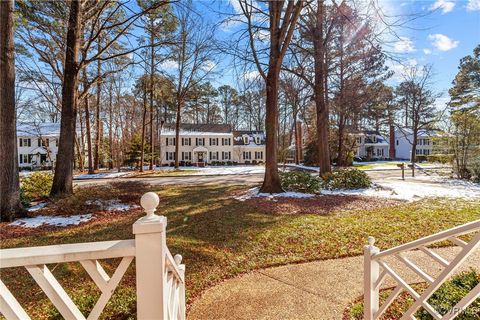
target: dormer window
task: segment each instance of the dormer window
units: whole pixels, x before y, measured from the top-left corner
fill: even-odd
[[[261,140],[259,136],[255,136],[255,142],[257,145],[261,144]]]
[[[245,145],[248,145],[249,143],[249,137],[250,136],[247,135],[243,136],[243,141]]]

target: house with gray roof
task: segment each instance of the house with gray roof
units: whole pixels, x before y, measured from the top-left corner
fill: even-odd
[[[175,130],[175,124],[165,124],[160,131],[160,152],[161,164],[172,165],[175,160],[175,154],[176,144],[179,143],[179,161],[185,165],[190,165],[203,166],[207,164],[228,164],[232,163],[245,164],[263,163],[265,160],[265,136],[263,131],[236,131],[232,130],[232,126],[227,124],[187,124],[181,123],[180,128],[179,141],[176,141]]]

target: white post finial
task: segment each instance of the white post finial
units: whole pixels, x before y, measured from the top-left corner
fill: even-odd
[[[373,247],[375,243],[375,238],[373,236],[369,236],[368,238],[368,242],[371,247]]]
[[[149,218],[153,218],[154,214],[159,203],[159,197],[156,193],[152,192],[146,192],[141,198],[140,203],[147,215],[146,217]]]
[[[177,265],[180,265],[183,258],[180,254],[176,254],[174,257],[174,260]]]

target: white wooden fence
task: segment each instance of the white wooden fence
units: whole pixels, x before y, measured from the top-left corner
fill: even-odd
[[[65,319],[97,319],[100,315],[132,261],[135,257],[137,306],[137,319],[185,319],[185,285],[184,281],[185,267],[181,262],[181,255],[172,256],[166,245],[166,217],[153,214],[159,202],[157,194],[150,192],[143,195],[141,199],[141,204],[147,214],[133,224],[134,240],[109,241],[11,249],[0,250],[0,268],[17,267],[25,267],[33,278]],[[82,314],[48,268],[46,264],[53,264],[71,262],[79,262],[101,291],[101,295],[87,318]],[[8,319],[31,319],[13,295],[0,279],[0,313]],[[100,259],[123,258],[113,275],[109,277],[98,261]]]
[[[480,245],[480,220],[477,220],[409,243],[380,252],[378,248],[374,246],[375,238],[369,237],[369,245],[365,246],[364,253],[364,316],[366,320],[379,319],[404,289],[415,301],[403,315],[401,319],[415,319],[414,315],[418,309],[422,307],[437,320],[450,320],[461,314],[474,300],[480,297],[480,284],[473,289],[448,312],[443,316],[430,305],[427,301],[435,292],[462,264]],[[400,261],[425,281],[429,285],[420,295],[386,262],[385,258],[393,256]],[[406,257],[403,253],[416,249],[421,250],[427,257],[443,267],[443,271],[435,278],[425,272]],[[455,258],[449,261],[427,247],[434,243],[447,240],[461,249]],[[380,286],[388,275],[398,284],[382,304],[379,303],[379,294]],[[465,234],[470,234],[471,240],[467,242],[458,237]]]

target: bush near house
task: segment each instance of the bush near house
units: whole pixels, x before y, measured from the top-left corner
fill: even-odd
[[[440,163],[445,164],[452,163],[454,159],[454,155],[450,154],[435,154],[427,156],[427,161],[429,162]]]
[[[338,189],[356,189],[367,188],[371,186],[371,181],[369,177],[365,172],[355,168],[341,168],[328,174],[323,177],[323,188],[331,190]]]
[[[321,181],[319,177],[313,176],[306,172],[288,172],[280,173],[280,175],[282,186],[286,191],[300,192],[307,193],[314,193],[320,191]]]
[[[53,180],[53,175],[49,172],[35,172],[25,178],[21,182],[21,190],[22,200],[26,202],[43,199],[48,197],[52,186]]]

